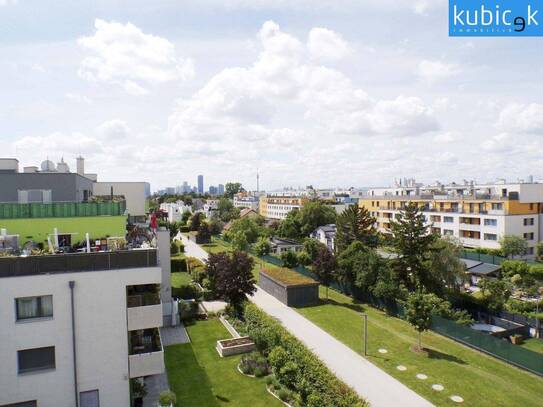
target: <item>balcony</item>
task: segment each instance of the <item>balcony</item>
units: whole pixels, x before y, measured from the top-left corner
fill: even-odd
[[[158,292],[159,286],[155,284],[150,285],[136,286],[131,286],[127,288],[127,315],[128,331],[132,331],[159,327],[162,326],[163,320],[162,306]]]
[[[135,331],[131,331],[129,335],[130,341],[129,367],[130,373],[130,378],[134,378],[141,377],[163,373],[165,370],[164,353],[158,328],[148,329]]]
[[[459,226],[462,230],[473,231],[479,231],[481,227],[481,225],[480,224],[476,224],[460,223]]]

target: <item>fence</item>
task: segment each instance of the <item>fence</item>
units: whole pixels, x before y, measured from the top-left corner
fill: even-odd
[[[66,202],[44,203],[0,203],[0,219],[11,219],[69,217],[100,216],[119,216],[124,214],[126,210],[126,201],[118,202]]]
[[[502,339],[498,339],[490,335],[485,334],[435,315],[432,319],[431,329],[436,332],[447,337],[500,359],[506,362],[534,373],[543,376],[543,355],[520,347]],[[330,287],[352,297],[357,300],[374,306],[385,311],[389,314],[404,319],[405,312],[404,307],[395,300],[385,300],[373,296],[356,287],[343,287],[337,282],[333,282]],[[282,266],[282,262],[279,258],[269,255],[260,257],[261,259],[275,265]],[[297,266],[293,270],[315,279],[314,273],[302,266]],[[469,253],[478,255],[480,253]]]
[[[461,250],[460,257],[465,259],[483,262],[492,264],[496,265],[500,265],[507,259],[503,257],[499,256],[482,253],[472,252]]]

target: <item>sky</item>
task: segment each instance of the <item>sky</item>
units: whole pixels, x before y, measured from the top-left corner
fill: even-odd
[[[96,1],[0,0],[0,156],[19,158],[20,166],[37,165],[47,158],[56,162],[62,158],[75,170],[75,157],[80,154],[86,158],[86,171],[99,174],[99,180],[148,181],[154,190],[187,182],[195,186],[197,174],[204,174],[206,186],[239,181],[248,189],[255,189],[258,168],[261,190],[303,186],[328,187],[388,186],[395,178],[412,177],[422,182],[475,180],[481,182],[504,178],[512,181],[532,175],[543,178],[543,54],[542,38],[512,38],[448,37],[448,2],[444,0],[210,0]]]

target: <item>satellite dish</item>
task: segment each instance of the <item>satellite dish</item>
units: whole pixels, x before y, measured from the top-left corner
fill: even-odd
[[[52,172],[56,170],[55,164],[51,161],[50,160],[46,160],[41,163],[41,170],[45,172]]]

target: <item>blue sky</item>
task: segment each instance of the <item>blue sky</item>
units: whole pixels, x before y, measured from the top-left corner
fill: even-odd
[[[194,185],[198,173],[206,174],[206,185],[238,180],[254,188],[256,167],[260,168],[262,186],[270,187],[314,185],[322,187],[388,185],[394,177],[414,177],[422,181],[474,179],[485,182],[502,176],[512,180],[530,175],[542,177],[543,96],[541,38],[448,38],[447,0],[292,1],[236,0],[166,1],[58,1],[0,0],[0,138],[5,156],[17,156],[23,165],[35,165],[47,157],[56,161],[63,157],[74,168],[78,152],[87,158],[87,169],[105,180],[148,180],[155,189],[188,181]]]

